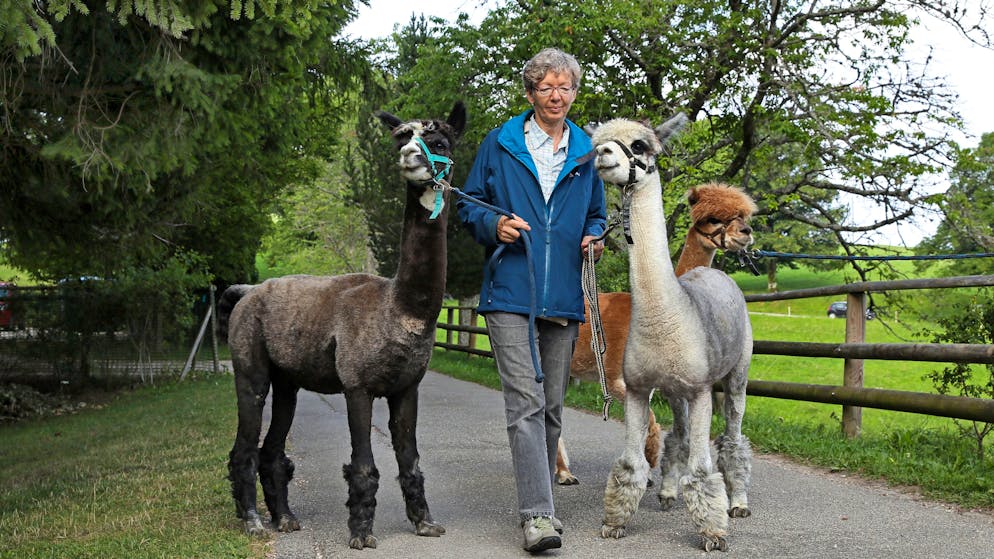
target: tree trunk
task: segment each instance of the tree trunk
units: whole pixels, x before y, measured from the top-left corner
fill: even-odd
[[[778,292],[777,277],[777,266],[778,260],[775,258],[767,258],[767,288],[768,292]]]

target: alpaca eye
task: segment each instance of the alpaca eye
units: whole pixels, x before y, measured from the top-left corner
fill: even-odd
[[[709,224],[716,225],[720,223],[722,221],[714,217],[709,217],[707,221],[708,221]]]
[[[645,152],[647,147],[645,143],[640,140],[635,140],[631,145],[631,149],[634,155],[640,155]]]

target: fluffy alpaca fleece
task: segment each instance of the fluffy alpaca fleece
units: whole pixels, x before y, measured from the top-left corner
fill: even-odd
[[[748,221],[758,209],[752,199],[739,188],[721,183],[710,183],[693,187],[687,193],[691,219],[695,225],[709,218],[713,218],[723,222],[729,222],[737,218]]]
[[[725,536],[728,530],[728,517],[724,512],[728,506],[728,500],[723,482],[723,477],[721,473],[709,473],[705,468],[700,468],[690,475],[683,477],[681,481],[684,493],[684,499],[693,522],[700,527],[701,544],[705,551],[716,549],[727,552],[727,542]]]
[[[732,517],[748,517],[751,513],[748,507],[747,494],[751,479],[751,465],[752,453],[748,438],[743,435],[738,441],[722,435],[715,440],[715,445],[717,453],[717,464],[719,471],[724,472],[726,490],[729,496],[728,514]]]
[[[627,451],[614,464],[608,478],[604,499],[604,505],[605,509],[601,535],[605,538],[620,538],[625,536],[625,524],[634,516],[648,483],[648,464],[641,454],[628,455]]]
[[[740,434],[745,402],[745,387],[752,346],[751,329],[743,295],[734,282],[720,271],[699,266],[678,279],[669,257],[661,184],[653,162],[663,143],[683,124],[676,118],[653,130],[632,121],[610,121],[596,130],[592,139],[597,151],[596,165],[603,181],[621,186],[630,214],[631,245],[629,254],[632,307],[628,338],[624,356],[623,374],[626,387],[626,447],[614,467],[605,492],[605,514],[601,536],[621,538],[642,494],[649,465],[640,457],[648,431],[649,396],[659,388],[670,402],[674,415],[674,429],[666,444],[672,443],[664,478],[678,479],[688,511],[706,551],[727,548],[729,504],[725,483],[729,483],[743,505],[749,476],[748,441]],[[732,450],[720,462],[729,475],[713,471],[709,441],[711,412],[711,385],[721,381],[726,395],[724,406],[726,421],[723,445]]]

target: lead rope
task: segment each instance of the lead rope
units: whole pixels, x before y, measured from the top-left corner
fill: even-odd
[[[613,401],[613,397],[608,390],[603,356],[607,348],[606,338],[604,336],[602,318],[600,313],[594,254],[590,247],[593,243],[602,241],[617,223],[613,223],[608,226],[603,234],[592,240],[588,246],[587,254],[582,266],[582,285],[583,293],[588,303],[590,311],[591,339],[590,344],[598,371],[603,400],[602,415],[603,420],[608,421],[610,407]]]
[[[545,380],[541,366],[535,328],[537,310],[535,274],[530,235],[524,230],[519,230],[525,250],[528,270],[530,293],[529,324],[528,336],[536,382],[541,383]],[[463,192],[459,188],[452,186],[444,179],[433,179],[436,191],[448,190],[463,200],[473,203],[498,214],[513,218],[513,213],[485,202]],[[501,243],[491,256],[488,265],[492,267],[496,265],[501,254],[510,244]]]
[[[434,206],[429,219],[434,220],[440,215],[443,205],[443,191],[449,190],[463,199],[510,218],[514,217],[512,213],[477,199],[452,186],[445,180],[445,176],[450,173],[453,163],[450,158],[432,153],[420,137],[415,135],[414,139],[428,163],[432,173],[430,181],[433,185],[434,195]],[[528,334],[532,360],[536,382],[540,383],[544,382],[544,375],[541,367],[535,329],[536,313],[536,288],[534,266],[530,237],[527,231],[521,230],[520,233],[525,249],[529,277],[530,295],[529,329]],[[501,244],[492,255],[489,263],[491,267],[495,266],[501,253],[509,245]],[[443,165],[442,170],[435,169],[438,163]]]

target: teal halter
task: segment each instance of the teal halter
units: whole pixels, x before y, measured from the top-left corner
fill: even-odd
[[[450,158],[434,154],[429,149],[420,136],[414,136],[413,139],[418,145],[427,159],[430,167],[430,172],[433,173],[432,180],[435,184],[435,193],[434,208],[429,218],[433,220],[437,218],[441,211],[443,203],[443,189],[439,183],[450,173],[453,162]],[[441,170],[437,170],[436,164],[442,164]]]

